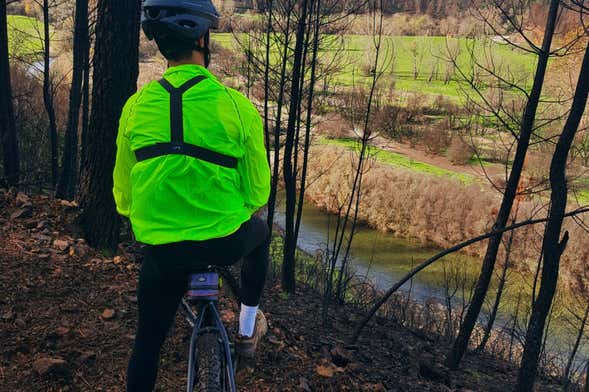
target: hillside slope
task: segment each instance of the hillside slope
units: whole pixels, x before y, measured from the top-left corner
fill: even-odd
[[[80,240],[72,223],[77,211],[76,206],[42,197],[0,192],[0,289],[3,294],[0,300],[0,391],[123,391],[126,367],[130,353],[136,320],[136,284],[140,258],[139,248],[133,244],[123,244],[117,257],[106,257]],[[346,342],[359,315],[350,307],[341,307],[330,314],[328,327],[323,327],[319,321],[321,297],[301,284],[296,296],[286,299],[273,281],[269,281],[262,306],[269,318],[270,332],[262,346],[254,367],[240,370],[238,380],[241,391],[468,391],[505,391],[515,381],[516,371],[511,365],[481,356],[467,356],[462,371],[450,372],[441,365],[446,346],[442,341],[405,329],[392,321],[380,320],[370,325],[357,346],[348,346]],[[179,317],[162,353],[158,391],[178,391],[184,389],[189,331],[186,322]],[[222,300],[223,316],[233,332],[236,325],[237,304],[229,300]],[[557,390],[559,386],[544,380],[538,390]]]

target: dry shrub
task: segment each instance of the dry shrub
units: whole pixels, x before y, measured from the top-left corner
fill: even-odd
[[[16,127],[18,138],[20,160],[22,177],[21,181],[25,186],[40,185],[44,184],[50,176],[50,160],[49,141],[47,127],[47,117],[44,108],[42,89],[42,84],[22,67],[11,66],[11,79]]]
[[[448,146],[447,155],[451,162],[458,165],[465,165],[469,163],[472,157],[473,153],[471,147],[461,138],[457,136],[453,137],[449,147]]]
[[[148,60],[158,55],[159,51],[157,45],[154,40],[149,41],[144,34],[140,34],[139,58],[141,62],[142,61]]]
[[[362,184],[362,198],[357,217],[375,229],[405,238],[417,238],[424,242],[442,247],[452,246],[491,230],[501,199],[500,194],[478,185],[465,185],[453,179],[429,176],[382,164],[376,162],[365,175]],[[338,204],[350,194],[355,155],[346,149],[334,146],[313,146],[309,162],[309,186],[305,195],[319,207],[334,213],[338,212]],[[569,280],[586,271],[586,263],[589,258],[589,233],[568,217],[563,227],[570,232],[570,243],[562,257],[564,280]],[[518,260],[517,268],[523,271],[534,270],[541,245],[542,226],[526,226],[517,230],[514,238],[512,254],[514,260]],[[533,216],[538,219],[538,206],[529,201],[524,201],[520,204],[518,221],[526,220]],[[486,241],[471,246],[466,250],[471,254],[482,257],[486,249]],[[578,208],[572,204],[569,209]]]
[[[353,136],[352,128],[349,122],[348,122],[338,113],[333,112],[329,112],[323,116],[317,128],[320,134],[324,135],[330,138],[345,138]]]
[[[496,196],[482,192],[478,186],[466,187],[455,180],[424,175],[378,163],[374,163],[363,179],[362,202],[359,211],[359,218],[378,230],[391,232],[400,237],[414,238],[444,246],[458,242],[485,231],[491,221],[492,211],[490,207],[496,204]],[[311,185],[307,190],[307,196],[320,207],[333,212],[337,211],[337,200],[350,193],[354,155],[346,149],[332,146],[313,146],[309,165],[309,176]],[[464,205],[471,205],[470,209],[465,209]]]
[[[447,114],[455,114],[461,111],[460,110],[459,106],[454,103],[448,98],[442,95],[438,95],[432,103],[431,110],[428,114],[438,115]]]
[[[138,88],[140,88],[146,84],[154,80],[160,79],[167,68],[165,59],[161,55],[157,55],[152,61],[146,62],[140,62],[139,67]]]
[[[535,183],[539,183],[547,181],[549,177],[550,166],[551,160],[551,156],[544,154],[540,152],[532,152],[528,154],[526,161],[525,169],[531,181]]]
[[[422,131],[422,143],[425,148],[427,153],[435,155],[441,155],[449,146],[452,138],[450,132],[447,128],[443,127],[439,128],[430,128],[428,127]]]
[[[223,47],[213,40],[211,43],[212,60],[211,65],[211,69],[213,73],[221,77],[232,77],[240,74],[240,68],[244,62],[244,56],[232,50]]]

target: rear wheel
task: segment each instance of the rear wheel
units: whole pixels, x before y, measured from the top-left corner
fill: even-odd
[[[196,391],[219,392],[224,391],[223,373],[224,369],[223,360],[223,354],[218,339],[218,335],[214,333],[205,333],[198,338],[197,343],[198,352],[197,365],[197,378]]]

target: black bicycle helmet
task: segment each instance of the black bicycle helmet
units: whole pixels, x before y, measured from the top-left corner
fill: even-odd
[[[211,29],[217,28],[220,16],[215,7],[210,0],[145,0],[143,6],[142,19],[141,21],[143,30],[149,40],[156,38],[160,35],[171,35],[178,39],[185,41],[196,41],[202,37]]]

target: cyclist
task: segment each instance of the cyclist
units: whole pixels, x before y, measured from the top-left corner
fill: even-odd
[[[128,368],[127,391],[150,391],[154,388],[159,362],[160,350],[186,288],[188,275],[204,265],[232,265],[243,257],[241,273],[242,295],[236,350],[239,355],[253,357],[259,339],[267,332],[267,322],[258,307],[267,271],[270,235],[266,222],[253,214],[266,204],[269,194],[270,173],[266,157],[262,122],[258,112],[249,100],[239,93],[222,85],[207,69],[210,61],[209,29],[217,27],[219,15],[210,0],[144,0],[141,25],[148,39],[154,39],[169,65],[161,81],[148,84],[130,98],[123,108],[118,136],[113,193],[118,212],[130,218],[134,234],[139,242],[146,244],[145,255],[139,278],[138,297],[139,319],[133,351]]]

